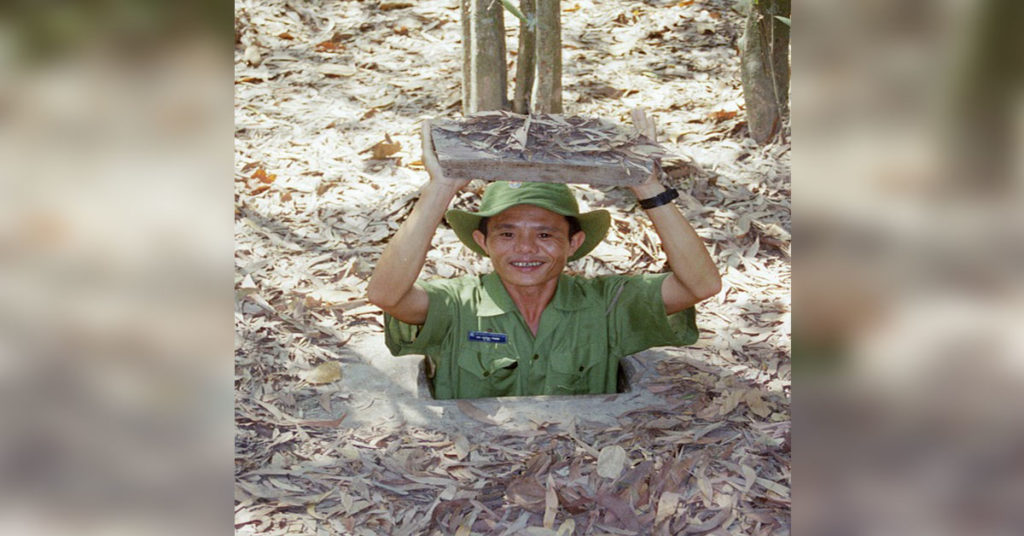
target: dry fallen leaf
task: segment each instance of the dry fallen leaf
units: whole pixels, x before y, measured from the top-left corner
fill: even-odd
[[[659,525],[666,520],[672,517],[675,513],[682,498],[680,494],[672,492],[663,492],[658,500],[654,525]]]
[[[506,489],[506,495],[509,501],[522,507],[532,512],[541,513],[546,509],[546,490],[534,478],[519,478],[511,483]]]
[[[354,66],[346,65],[331,64],[327,63],[328,64],[322,64],[316,68],[318,71],[325,76],[332,77],[349,77],[358,73],[358,69]]]
[[[379,160],[387,158],[400,151],[402,147],[400,143],[395,142],[391,139],[390,135],[386,134],[385,139],[373,145],[370,149],[372,153],[372,159]]]
[[[467,400],[463,399],[456,400],[456,406],[466,415],[476,421],[487,424],[494,425],[499,424],[492,419],[482,410]]]
[[[697,21],[695,24],[697,31],[702,34],[711,34],[715,33],[716,26],[714,23],[701,21]]]
[[[775,493],[781,497],[788,498],[790,491],[788,487],[766,479],[758,477],[755,481],[769,491]]]
[[[704,474],[702,470],[697,476],[697,486],[707,503],[711,503],[713,495],[713,489],[711,484],[707,477]]]
[[[555,489],[555,484],[552,473],[548,473],[547,484],[547,488],[545,498],[545,509],[544,516],[542,521],[544,528],[550,529],[554,526],[554,522],[558,509],[558,498]]]
[[[748,493],[753,486],[756,481],[757,477],[756,471],[748,465],[741,465],[740,468],[745,480],[744,487],[742,491],[744,494]]]
[[[243,278],[239,285],[239,290],[257,290],[258,288],[253,279],[251,274],[246,274]]]
[[[304,372],[301,376],[304,381],[310,384],[314,385],[330,383],[341,379],[341,364],[335,361],[326,361],[321,363],[312,369]]]
[[[469,453],[471,452],[472,448],[467,438],[461,434],[457,434],[454,438],[453,445],[457,460],[464,460]]]
[[[345,48],[342,44],[331,40],[318,43],[315,47],[317,51],[322,52],[335,52],[341,50]]]
[[[385,11],[408,8],[413,6],[412,2],[397,0],[399,1],[391,0],[385,0],[380,2],[379,6],[378,6],[380,10]]]
[[[744,395],[744,401],[752,412],[758,416],[763,418],[769,416],[773,410],[772,406],[763,399],[761,391],[757,389],[749,389]]]
[[[720,416],[725,416],[735,410],[743,399],[745,391],[738,389],[734,389],[725,393],[720,399],[721,405],[718,414]]]
[[[627,459],[627,454],[623,447],[616,445],[610,445],[601,449],[597,462],[597,474],[605,478],[614,479],[618,477],[625,468]]]
[[[251,45],[246,48],[244,52],[243,57],[247,64],[251,66],[258,66],[262,60],[261,55],[259,49],[256,45]]]
[[[716,122],[720,122],[726,120],[734,118],[738,115],[738,111],[732,110],[718,110],[720,111],[715,111],[709,114],[708,118]]]
[[[258,168],[251,176],[251,178],[255,178],[259,180],[263,183],[268,184],[274,182],[277,176],[276,174],[268,174],[266,170],[262,168]]]

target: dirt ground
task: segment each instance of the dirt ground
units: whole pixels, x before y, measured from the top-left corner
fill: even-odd
[[[759,147],[746,137],[738,56],[743,18],[731,1],[562,2],[565,114],[602,117],[626,125],[630,109],[641,105],[658,118],[658,137],[676,156],[668,160],[669,182],[683,193],[677,203],[706,242],[723,275],[724,291],[697,307],[701,339],[691,348],[663,349],[654,380],[643,387],[653,402],[618,416],[616,426],[569,418],[510,427],[473,403],[455,405],[467,418],[461,427],[354,418],[368,407],[361,393],[347,391],[346,370],[371,359],[354,349],[382,339],[380,311],[365,301],[366,280],[385,243],[409,211],[426,176],[419,162],[419,128],[423,118],[459,116],[461,47],[458,0],[358,1],[238,0],[236,4],[235,119],[236,533],[250,534],[788,534],[790,525],[790,147],[787,128],[776,142]],[[613,228],[606,242],[569,268],[588,275],[661,270],[664,259],[650,223],[626,189],[574,185],[583,209],[604,208],[612,212]],[[422,277],[483,272],[489,264],[463,248],[449,228],[440,228]],[[454,202],[463,209],[476,206],[481,185],[475,184]],[[515,50],[517,20],[506,16],[508,50]]]

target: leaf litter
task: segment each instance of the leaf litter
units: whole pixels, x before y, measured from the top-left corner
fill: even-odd
[[[440,164],[447,175],[455,178],[508,180],[511,173],[519,173],[522,180],[558,180],[562,182],[586,182],[592,184],[635,184],[647,179],[653,170],[655,161],[668,154],[662,146],[631,128],[625,128],[601,118],[545,114],[521,115],[503,111],[478,112],[462,120],[438,120],[431,123],[431,136]],[[524,168],[517,171],[513,166]]]
[[[235,125],[236,325],[235,378],[235,527],[238,534],[788,534],[790,526],[790,186],[788,137],[760,148],[746,139],[742,110],[736,42],[743,22],[727,0],[651,4],[581,1],[563,4],[564,99],[567,112],[628,125],[630,109],[642,105],[659,120],[659,139],[671,155],[661,162],[669,182],[685,194],[677,202],[709,247],[723,274],[723,292],[699,306],[700,341],[656,364],[657,379],[645,386],[661,403],[628,412],[613,426],[537,422],[530,431],[511,427],[469,402],[459,407],[477,420],[471,429],[433,429],[389,423],[349,426],[345,416],[359,409],[331,378],[345,370],[345,343],[355,335],[383,336],[379,311],[365,302],[366,281],[386,241],[408,214],[425,177],[418,157],[421,119],[459,117],[460,23],[456,1],[303,3],[292,0],[236,1]],[[609,239],[570,269],[587,276],[660,270],[665,261],[652,228],[627,190],[608,186],[573,185],[584,209],[605,208],[613,214]],[[447,277],[489,270],[487,262],[465,251],[449,228],[441,227],[422,275]],[[454,201],[460,209],[476,206],[483,185],[474,183]],[[510,133],[525,147],[533,126]]]

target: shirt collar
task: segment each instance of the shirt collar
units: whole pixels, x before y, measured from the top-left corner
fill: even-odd
[[[492,272],[482,276],[483,288],[478,309],[478,316],[496,316],[516,310],[516,306],[507,292],[496,273]]]
[[[482,276],[483,288],[478,309],[478,316],[496,316],[515,311],[516,306],[496,273],[492,272]],[[562,273],[554,296],[548,306],[561,310],[568,311],[578,310],[587,306],[586,296],[576,283],[575,278]]]

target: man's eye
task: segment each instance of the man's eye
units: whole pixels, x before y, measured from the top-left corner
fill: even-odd
[[[547,233],[541,233],[540,232],[539,237],[544,239],[552,237],[551,236],[551,234]]]
[[[499,236],[505,238],[510,238],[514,235],[510,232],[501,232],[500,234],[499,232]]]

